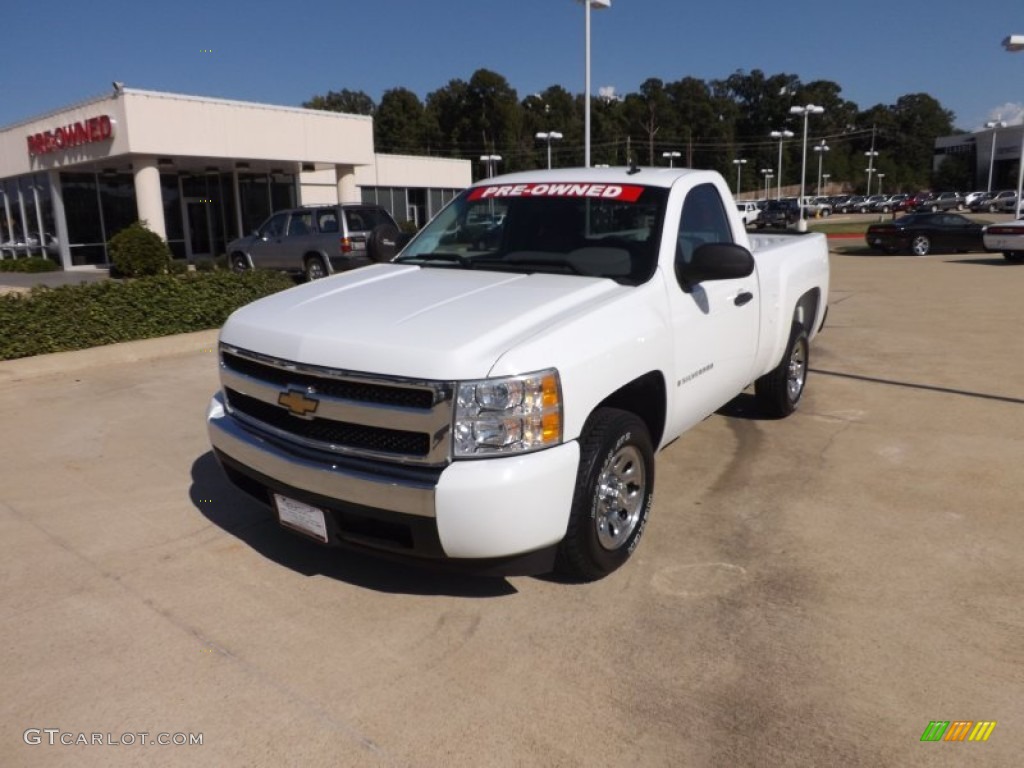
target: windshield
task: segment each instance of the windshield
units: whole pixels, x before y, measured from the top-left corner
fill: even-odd
[[[608,278],[633,286],[649,279],[654,271],[668,189],[629,185],[558,183],[529,183],[525,184],[499,184],[471,188],[458,197],[414,238],[395,262],[419,264],[423,266],[520,272],[546,272]]]

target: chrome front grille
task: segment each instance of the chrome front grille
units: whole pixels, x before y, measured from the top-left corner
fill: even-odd
[[[436,466],[446,464],[450,457],[453,386],[450,382],[423,381],[370,375],[291,362],[221,344],[221,381],[230,413],[245,424],[310,449],[343,455],[387,460],[400,463]]]

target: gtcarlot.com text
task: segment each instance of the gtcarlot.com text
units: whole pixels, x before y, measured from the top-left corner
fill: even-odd
[[[79,732],[67,731],[57,728],[27,728],[23,734],[23,742],[28,745],[99,746],[148,746],[152,745],[169,746],[201,746],[203,742],[203,733],[165,732],[125,732],[118,734],[107,732]]]

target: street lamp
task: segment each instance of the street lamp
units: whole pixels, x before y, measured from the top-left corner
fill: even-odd
[[[585,5],[585,124],[584,128],[585,138],[585,167],[589,168],[591,164],[591,64],[591,25],[590,14],[592,6],[598,10],[611,7],[611,0],[577,0]]]
[[[878,194],[882,194],[882,182],[886,174],[880,172],[876,174],[878,181]]]
[[[496,166],[498,162],[502,161],[502,157],[500,155],[492,154],[480,156],[480,161],[484,163],[487,170],[487,178],[492,178],[495,174]]]
[[[867,182],[866,197],[870,197],[871,178],[874,171],[874,158],[878,156],[878,152],[874,150],[871,150],[864,153],[869,160],[869,166],[866,170],[867,176]]]
[[[818,172],[817,195],[821,195],[822,178],[823,176],[822,171],[823,169],[822,164],[824,153],[825,153],[831,150],[824,139],[819,144],[814,146],[814,150],[818,155]]]
[[[772,169],[768,168],[762,168],[760,171],[764,177],[765,185],[765,198],[767,201],[769,194],[769,183],[772,178],[774,178],[774,174],[772,173]]]
[[[741,188],[741,174],[742,166],[747,163],[747,159],[734,159],[732,164],[736,165],[737,171],[736,196],[738,200],[740,194]]]
[[[830,178],[830,174],[826,173],[821,175],[824,182],[827,191],[828,185],[828,181]]]
[[[560,140],[564,137],[562,133],[553,131],[541,132],[536,133],[535,138],[541,141],[546,141],[547,145],[547,166],[549,170],[552,168],[552,163],[551,144],[552,140]]]
[[[673,161],[675,160],[673,159],[681,157],[681,152],[677,151],[667,151],[662,153],[662,158],[669,158],[670,168],[674,167]]]
[[[992,139],[990,160],[987,191],[992,192],[992,186],[994,162],[996,151],[996,135],[999,128],[1006,127],[1006,123],[1000,120],[990,121],[985,123],[985,127],[992,129]]]
[[[790,114],[803,116],[803,142],[801,179],[799,205],[800,211],[800,218],[798,222],[798,231],[806,231],[806,221],[804,211],[805,181],[806,175],[807,145],[809,116],[813,114],[818,115],[824,113],[824,107],[812,104],[808,104],[804,106],[794,106],[790,108]]]
[[[770,137],[774,139],[779,139],[778,166],[777,199],[781,199],[782,164],[782,152],[784,139],[794,137],[793,132],[788,130],[782,130],[780,131],[773,131],[769,133]]]

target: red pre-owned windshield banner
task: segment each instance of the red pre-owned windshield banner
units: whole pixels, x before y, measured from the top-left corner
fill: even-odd
[[[573,197],[636,202],[643,191],[643,187],[638,185],[624,185],[581,183],[528,183],[524,184],[509,184],[477,187],[471,191],[468,200],[494,199],[520,197]]]

